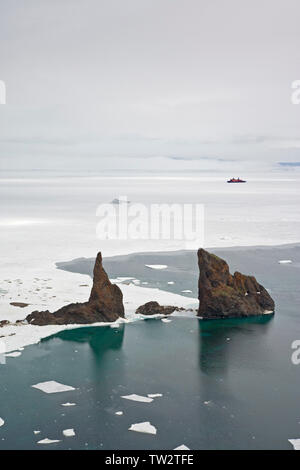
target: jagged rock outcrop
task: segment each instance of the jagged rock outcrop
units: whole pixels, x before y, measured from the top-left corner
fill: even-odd
[[[124,317],[123,295],[118,286],[111,283],[102,265],[102,258],[101,253],[98,253],[94,267],[93,280],[93,285],[89,300],[84,303],[74,303],[63,307],[56,312],[44,311],[35,311],[26,317],[28,323],[36,325],[45,325],[54,324],[58,325],[67,324],[88,324],[98,322],[111,322],[116,320],[120,317]]]
[[[200,303],[199,307],[198,316],[208,319],[238,317],[245,317],[274,312],[275,306],[274,301],[264,287],[257,282],[255,277],[245,275],[235,271],[234,275],[230,275],[228,264],[222,259],[202,249],[198,250],[198,263],[200,272],[199,281],[199,299]]]
[[[138,314],[148,315],[152,315],[161,314],[168,315],[174,312],[175,311],[179,311],[184,310],[184,309],[174,306],[161,306],[158,302],[154,301],[150,301],[143,305],[139,306],[135,313]]]

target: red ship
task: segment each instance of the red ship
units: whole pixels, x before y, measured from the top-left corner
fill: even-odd
[[[231,178],[231,179],[226,182],[228,183],[246,183],[246,181],[239,178]]]

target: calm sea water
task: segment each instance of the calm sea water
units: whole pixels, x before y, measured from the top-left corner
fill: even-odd
[[[44,340],[39,344],[27,347],[19,358],[7,358],[7,365],[0,365],[0,415],[6,422],[0,429],[0,449],[35,449],[39,448],[72,449],[172,449],[183,443],[192,449],[290,449],[289,438],[300,438],[300,367],[291,363],[291,343],[300,337],[299,306],[299,247],[292,247],[283,252],[277,249],[241,251],[227,254],[236,268],[246,264],[247,259],[258,266],[260,280],[271,289],[277,305],[275,316],[252,319],[202,322],[195,318],[173,318],[170,324],[154,318],[123,325],[118,329],[107,327],[91,327],[65,331]],[[75,391],[53,394],[46,394],[31,387],[35,383],[52,380],[76,387]],[[163,396],[150,403],[139,403],[126,400],[120,397],[134,393],[142,395],[160,392]],[[137,433],[127,430],[132,424],[148,421],[157,428],[157,436]],[[57,444],[41,447],[36,441],[46,438],[62,440]],[[62,430],[74,427],[76,437],[63,437]],[[291,265],[278,265],[278,259],[291,258],[295,262]],[[76,402],[74,407],[61,407],[64,402]],[[124,411],[123,417],[115,415],[116,411]],[[33,430],[40,430],[41,434],[35,435]]]

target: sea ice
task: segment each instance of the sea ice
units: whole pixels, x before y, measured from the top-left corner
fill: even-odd
[[[35,385],[32,385],[32,387],[40,390],[46,393],[55,393],[75,390],[75,388],[71,386],[65,385],[62,384],[55,381],[47,381],[45,382],[39,383]]]
[[[168,284],[171,285],[175,284],[174,281],[168,281],[167,285]]]
[[[130,394],[132,395],[122,396],[122,398],[129,400],[140,402],[142,402],[149,403],[153,401],[153,398],[149,398],[149,397],[142,396],[135,394]]]
[[[35,430],[33,431],[35,435],[40,434],[41,431],[39,430]]]
[[[192,293],[192,291],[187,289],[188,290],[183,290],[180,292],[185,293]]]
[[[67,437],[73,437],[75,436],[75,432],[74,429],[65,429],[67,430],[63,430],[63,435]]]
[[[115,414],[119,416],[123,415],[123,411],[119,411],[115,412]]]
[[[60,440],[53,440],[46,438],[45,439],[38,441],[37,444],[49,444],[61,442]]]
[[[127,429],[133,431],[137,432],[151,434],[156,435],[157,431],[155,427],[148,422],[144,422],[140,423],[133,424]]]
[[[170,323],[172,320],[166,318],[162,318],[161,321],[165,323]]]
[[[19,357],[21,354],[21,352],[15,351],[17,352],[13,352],[5,354],[5,357]]]
[[[67,403],[63,403],[62,406],[68,407],[70,406],[74,406],[77,404],[75,403],[65,402]]]
[[[163,395],[164,394],[157,393],[155,394],[147,394],[149,398],[153,398],[162,397]]]
[[[300,450],[300,438],[296,439],[290,439],[288,440],[292,445],[294,448],[294,450]]]
[[[292,260],[281,260],[280,259],[279,264],[288,264],[292,263]]]
[[[1,418],[0,419],[0,427],[4,425],[5,421]]]
[[[156,264],[158,265],[144,265],[149,268],[154,269],[160,270],[165,269],[169,266],[165,265],[162,265]]]
[[[183,445],[181,445],[175,448],[173,449],[176,450],[190,450],[187,446]]]

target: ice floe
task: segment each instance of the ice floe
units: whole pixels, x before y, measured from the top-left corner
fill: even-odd
[[[171,320],[166,318],[162,318],[161,321],[165,323],[170,323],[171,321]]]
[[[45,439],[38,441],[37,444],[51,444],[61,442],[60,440],[52,440],[48,438],[45,438]]]
[[[156,393],[154,394],[148,394],[146,395],[150,398],[154,398],[161,397],[164,395],[160,393]]]
[[[22,353],[18,351],[14,351],[16,352],[13,352],[5,354],[5,357],[17,357],[21,356]]]
[[[173,449],[176,450],[190,450],[187,446],[183,445],[181,445],[175,448]]]
[[[41,431],[39,430],[34,430],[33,432],[35,435],[40,434]]]
[[[165,269],[169,266],[165,265],[161,265],[157,264],[153,265],[148,265],[146,264],[145,266],[151,269],[155,269],[160,270]]]
[[[1,417],[0,419],[0,427],[4,425],[5,423],[5,422]]]
[[[279,264],[288,264],[292,263],[292,260],[281,260],[280,259]]]
[[[40,390],[44,392],[49,394],[52,393],[57,393],[76,390],[75,389],[74,387],[62,384],[55,381],[45,381],[47,382],[42,382],[35,385],[32,385],[32,387]]]
[[[143,396],[135,394],[130,394],[132,395],[122,396],[120,397],[128,400],[140,402],[149,403],[153,401],[153,398]]]
[[[123,411],[119,411],[115,412],[115,415],[122,416],[123,415]]]
[[[76,406],[76,403],[75,403],[65,402],[67,403],[64,403],[61,405],[65,407]]]
[[[296,439],[290,439],[288,440],[292,445],[294,448],[294,450],[300,450],[300,438]]]
[[[69,429],[63,430],[63,435],[67,437],[73,437],[75,436],[75,432],[73,428]]]
[[[149,422],[145,422],[133,424],[127,429],[129,430],[137,432],[151,434],[156,435],[157,431],[155,427],[148,421]]]
[[[183,293],[192,293],[192,291],[188,289],[180,291]]]

